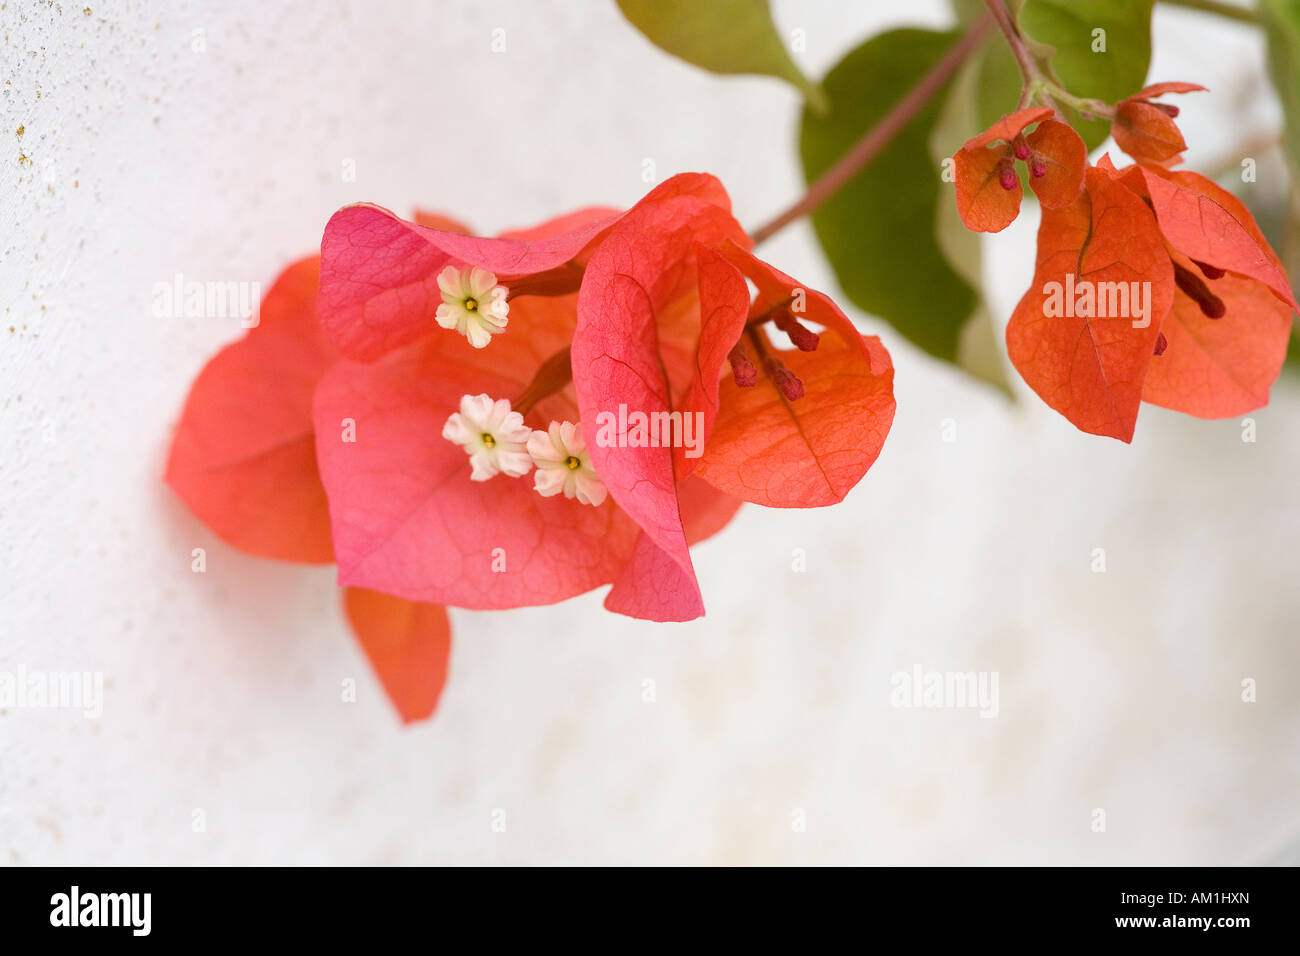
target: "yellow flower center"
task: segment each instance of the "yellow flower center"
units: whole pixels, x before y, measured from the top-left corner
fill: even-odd
[[[578,470],[581,466],[581,461],[577,456],[569,455],[565,461],[565,465],[571,470]]]
[[[494,435],[487,433],[483,433],[481,436],[482,443],[484,447],[490,449],[495,447],[496,441]]]
[[[469,311],[476,311],[478,307],[478,303],[476,299],[472,297],[467,297],[464,301],[464,308]]]

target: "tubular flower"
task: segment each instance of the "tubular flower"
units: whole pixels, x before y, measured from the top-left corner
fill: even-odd
[[[472,469],[470,479],[476,481],[485,481],[499,474],[515,477],[524,476],[533,466],[526,446],[531,431],[520,414],[511,410],[510,402],[504,399],[492,400],[486,393],[475,396],[466,395],[461,398],[458,412],[451,414],[443,428],[443,437],[463,447],[469,457]]]
[[[552,422],[546,431],[533,431],[527,442],[528,453],[536,467],[534,489],[545,498],[562,493],[567,498],[576,498],[580,503],[598,506],[606,500],[607,491],[592,467],[580,426],[567,422]]]
[[[481,268],[460,269],[453,265],[447,265],[439,274],[437,280],[442,296],[442,303],[437,306],[435,318],[439,325],[447,329],[454,329],[464,336],[474,348],[486,347],[492,337],[505,331],[508,319],[507,290],[496,283],[496,276]]]

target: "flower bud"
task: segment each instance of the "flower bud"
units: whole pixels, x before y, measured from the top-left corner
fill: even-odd
[[[746,353],[742,344],[738,342],[732,349],[728,355],[728,359],[731,365],[734,381],[737,386],[743,388],[750,388],[756,386],[758,374],[756,368]]]
[[[1019,180],[1012,162],[1008,159],[1004,159],[998,166],[999,183],[1003,189],[1009,191],[1015,189],[1018,184]]]

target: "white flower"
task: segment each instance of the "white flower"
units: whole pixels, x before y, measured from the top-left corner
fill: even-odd
[[[577,498],[580,503],[599,506],[607,497],[607,489],[593,470],[580,426],[567,422],[551,422],[548,431],[533,431],[527,442],[527,450],[536,466],[534,487],[537,492],[547,498],[563,492],[567,498]]]
[[[441,327],[455,330],[466,336],[470,345],[476,348],[483,348],[490,342],[491,336],[505,331],[508,319],[507,288],[498,284],[494,274],[477,266],[464,270],[449,264],[439,274],[437,279],[443,301],[436,309],[436,320]]]
[[[471,480],[486,481],[501,472],[512,478],[526,475],[533,465],[526,447],[531,431],[520,414],[511,410],[510,401],[503,399],[493,401],[486,393],[475,396],[465,395],[460,402],[460,411],[451,415],[443,427],[443,437],[462,446],[469,456],[472,467]]]

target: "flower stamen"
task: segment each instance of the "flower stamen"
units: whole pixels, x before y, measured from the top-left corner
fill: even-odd
[[[1175,262],[1173,266],[1176,285],[1183,293],[1196,302],[1203,314],[1210,319],[1221,319],[1226,313],[1226,307],[1222,300],[1211,292],[1202,279],[1194,273]]]
[[[787,401],[794,401],[804,397],[805,391],[802,381],[793,373],[775,356],[769,353],[761,338],[761,332],[752,327],[747,331],[762,364],[765,373],[774,386]]]
[[[788,307],[777,310],[773,315],[773,322],[777,329],[787,334],[793,344],[801,351],[815,351],[819,343],[819,336],[801,324]]]
[[[736,385],[741,388],[751,388],[756,386],[758,374],[757,370],[745,350],[742,342],[738,341],[728,354],[728,358]]]

